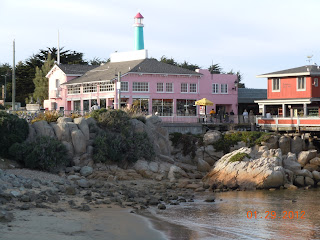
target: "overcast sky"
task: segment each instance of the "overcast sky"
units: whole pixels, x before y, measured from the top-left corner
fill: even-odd
[[[212,62],[220,64],[224,71],[239,70],[243,75],[243,81],[249,88],[266,88],[266,79],[256,78],[256,75],[300,66],[308,64],[306,56],[313,55],[312,62],[320,63],[320,52],[319,48],[320,38],[320,1],[316,0],[186,0],[152,0],[43,0],[0,0],[0,63],[8,63],[12,66],[12,40],[16,40],[16,62],[25,60],[42,49],[57,46],[57,32],[60,31],[60,47],[84,53],[84,58],[88,60],[95,58],[107,59],[113,51],[129,51],[133,50],[134,33],[133,28],[133,18],[139,10],[144,17],[144,25],[145,47],[149,52],[149,57],[159,58],[164,55],[168,57],[172,57],[179,62],[186,61],[193,64],[197,64],[202,68],[208,68]]]

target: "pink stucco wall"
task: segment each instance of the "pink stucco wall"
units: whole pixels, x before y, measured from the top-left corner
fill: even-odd
[[[134,98],[144,98],[149,99],[149,114],[152,114],[152,99],[172,99],[174,103],[173,106],[173,116],[162,116],[161,118],[166,121],[196,122],[198,117],[198,116],[176,116],[176,99],[191,99],[198,100],[203,98],[207,98],[214,103],[214,106],[207,106],[207,113],[209,113],[211,109],[223,108],[226,112],[234,111],[235,115],[237,115],[238,94],[237,89],[233,89],[235,80],[237,79],[236,75],[220,74],[210,74],[208,70],[198,70],[202,75],[201,77],[188,75],[175,75],[153,74],[140,74],[130,73],[122,77],[121,82],[129,82],[129,91],[127,92],[122,91],[121,96],[123,98],[128,98],[128,107],[132,104]],[[52,101],[57,103],[57,109],[64,108],[64,110],[71,111],[73,110],[73,101],[81,100],[81,109],[83,109],[83,100],[97,99],[99,104],[100,99],[107,99],[107,106],[112,104],[112,99],[114,99],[114,104],[118,103],[116,92],[99,92],[99,85],[96,93],[86,93],[67,95],[66,85],[61,85],[60,91],[61,89],[60,97],[56,97],[55,93],[56,87],[56,79],[60,79],[60,84],[75,78],[75,76],[66,76],[58,67],[48,75],[49,79],[49,100],[45,100],[44,107],[52,111],[51,105]],[[149,92],[133,92],[132,89],[133,82],[149,82]],[[164,89],[165,87],[165,83],[173,83],[173,93],[160,92],[162,93],[157,92],[157,83],[164,83]],[[189,88],[191,82],[192,83],[197,85],[197,93],[181,93],[181,83],[187,83]],[[221,84],[227,84],[228,93],[221,93]],[[219,93],[213,93],[213,83],[219,84]],[[199,114],[199,105],[197,108],[197,115]]]

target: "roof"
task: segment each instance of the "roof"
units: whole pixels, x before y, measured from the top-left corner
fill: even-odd
[[[111,81],[115,79],[118,72],[121,72],[122,76],[128,73],[137,73],[158,74],[181,75],[201,76],[203,74],[197,72],[186,69],[168,64],[160,62],[155,59],[142,59],[138,60],[119,62],[109,62],[101,66],[91,70],[86,73],[80,77],[71,80],[64,84],[68,85],[71,84],[76,84],[93,82],[106,81]]]
[[[98,67],[100,65],[90,65],[72,64],[56,64],[65,74],[70,75],[68,74],[82,75],[88,71],[89,71],[93,69]]]
[[[255,99],[256,100],[267,99],[267,89],[258,89],[242,88],[238,88],[238,103],[253,103]]]
[[[141,12],[137,13],[137,15],[133,18],[145,18],[139,13]]]
[[[268,73],[256,76],[259,78],[263,78],[268,77],[266,78],[277,77],[281,77],[300,76],[320,76],[320,66],[314,65],[307,65],[299,67],[284,70]]]

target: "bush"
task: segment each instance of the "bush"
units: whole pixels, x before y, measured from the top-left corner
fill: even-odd
[[[204,139],[197,135],[188,134],[184,134],[177,132],[174,133],[171,133],[169,137],[174,147],[176,148],[180,146],[181,146],[183,155],[186,156],[190,154],[192,158],[194,158],[196,154],[197,147],[197,143],[200,143],[201,146]]]
[[[229,159],[229,162],[233,162],[242,161],[245,157],[250,158],[251,158],[250,155],[249,155],[246,153],[238,153],[234,155]]]
[[[59,168],[67,166],[71,160],[68,157],[67,149],[61,142],[55,139],[48,137],[37,137],[34,142],[30,142],[16,143],[10,147],[9,151],[12,156],[17,160],[24,164],[28,168],[35,169],[52,172],[57,172]]]
[[[267,141],[269,137],[270,138],[271,134],[270,133],[250,131],[246,132],[239,132],[228,134],[222,135],[222,137],[216,142],[213,145],[216,151],[222,151],[226,153],[230,152],[230,147],[235,145],[239,142],[241,141],[246,142],[247,146],[252,147],[255,145],[260,145],[262,141]]]
[[[39,121],[45,120],[46,121],[49,123],[52,122],[56,122],[58,118],[63,116],[60,112],[56,111],[45,111],[44,113],[40,113],[30,122],[33,123]]]
[[[103,113],[109,111],[105,108],[102,108],[98,110],[94,110],[90,112],[89,116],[93,118],[97,121],[99,120],[99,115]]]
[[[125,112],[121,110],[109,110],[100,114],[99,113],[98,123],[102,128],[107,129],[110,131],[112,131],[120,133],[126,131],[128,131],[131,125],[129,121],[130,119],[129,115]]]
[[[95,138],[94,145],[93,160],[96,162],[100,162],[104,163],[109,162],[116,162],[121,164],[128,163],[136,162],[140,158],[144,158],[150,161],[154,156],[153,146],[152,146],[146,133],[140,133],[126,132],[126,134],[120,134],[115,132],[109,131],[105,131],[104,133]]]
[[[9,156],[9,153],[8,148],[15,143],[21,143],[27,138],[29,131],[29,127],[27,122],[23,119],[21,119],[17,116],[10,114],[7,113],[3,111],[0,111],[0,156],[7,157]]]

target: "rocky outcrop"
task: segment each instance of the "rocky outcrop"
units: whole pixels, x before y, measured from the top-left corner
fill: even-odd
[[[286,136],[281,136],[279,139],[279,148],[281,149],[282,153],[283,154],[287,154],[289,153],[291,149],[290,148],[291,142],[291,138],[290,138]]]
[[[74,123],[78,125],[78,127],[82,132],[85,137],[86,140],[89,140],[90,138],[89,131],[89,127],[87,121],[82,117],[78,118],[76,118],[74,119]]]
[[[211,145],[216,142],[220,139],[222,134],[221,133],[220,131],[213,130],[209,130],[204,136],[203,140],[205,145]]]
[[[38,121],[34,123],[32,125],[36,132],[37,136],[46,136],[55,138],[55,134],[53,129],[52,128],[47,122],[48,121]]]
[[[317,156],[317,150],[311,150],[307,151],[301,151],[298,156],[298,162],[302,165],[300,166],[305,166],[305,165],[310,162],[309,161]]]

